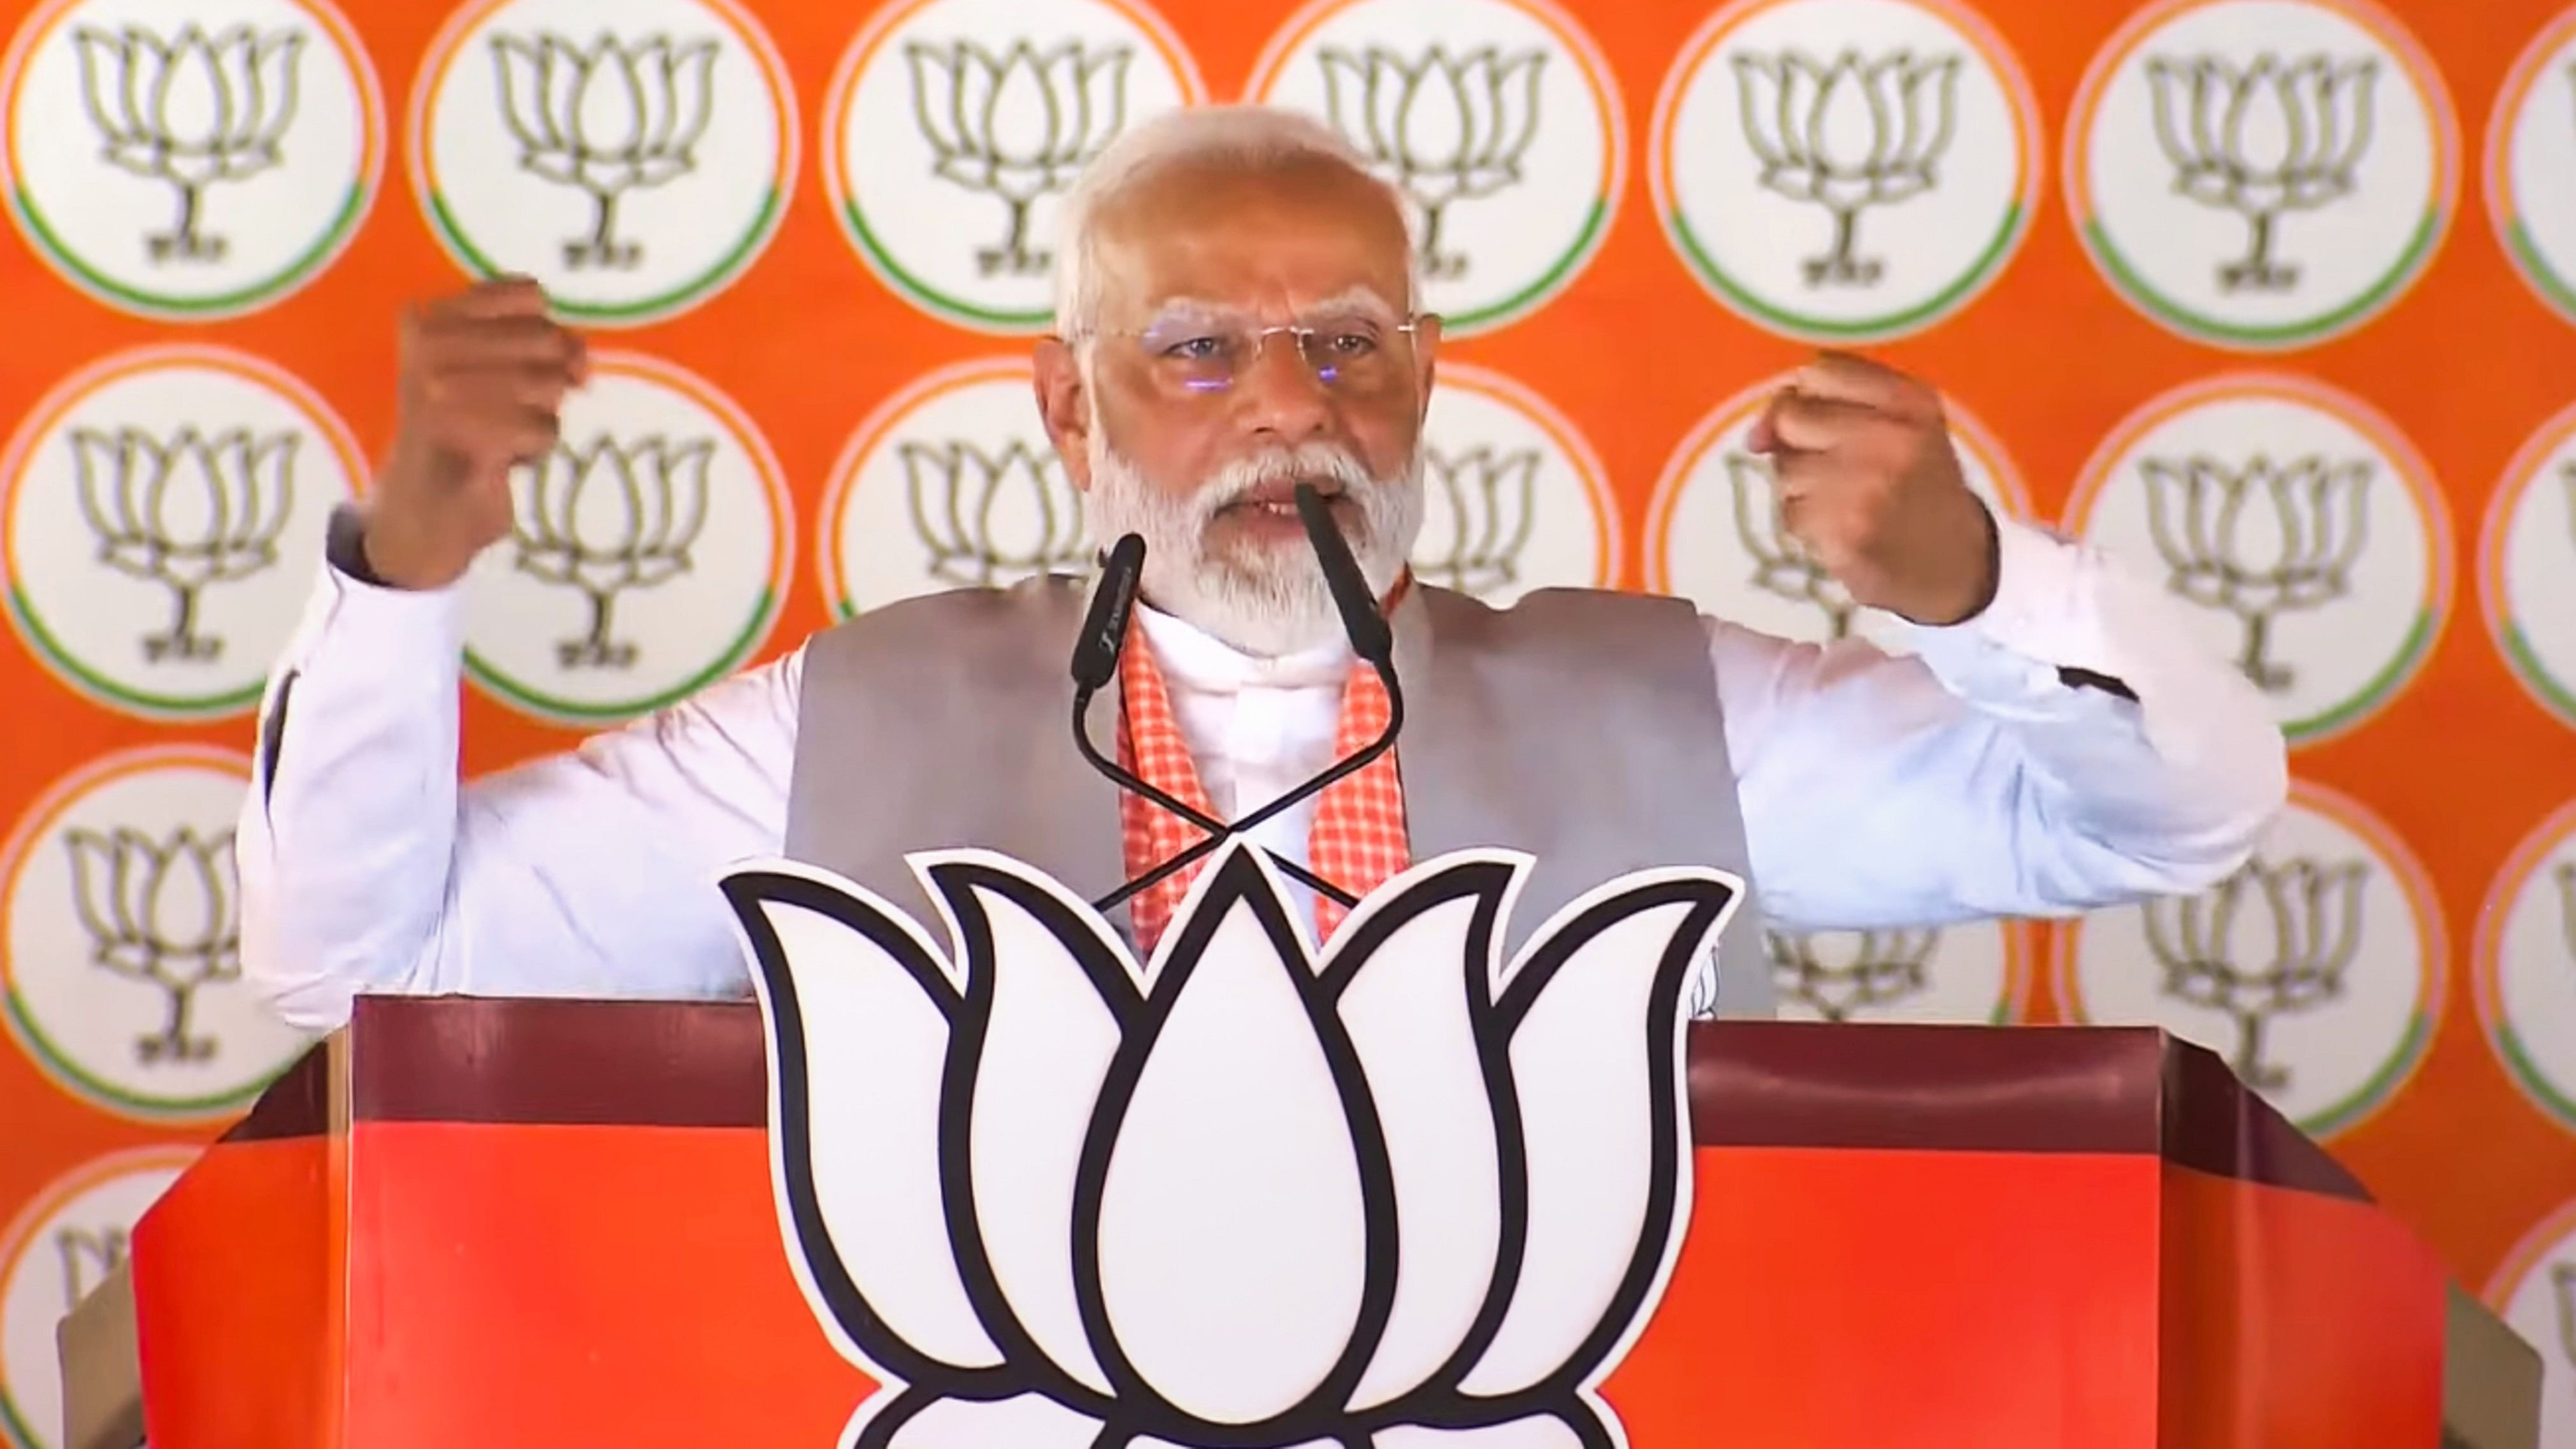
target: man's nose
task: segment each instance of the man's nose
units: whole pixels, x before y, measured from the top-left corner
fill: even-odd
[[[1306,361],[1296,334],[1283,331],[1263,335],[1233,386],[1241,416],[1254,430],[1297,441],[1326,432],[1331,424],[1333,400],[1329,390]]]

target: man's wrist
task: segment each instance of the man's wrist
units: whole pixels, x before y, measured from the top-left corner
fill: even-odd
[[[397,587],[377,573],[367,554],[365,545],[366,517],[357,504],[343,504],[333,510],[326,529],[325,560],[333,570],[354,581],[376,588]]]
[[[453,564],[435,547],[419,547],[420,534],[362,504],[351,504],[335,512],[325,555],[333,568],[351,580],[378,588],[410,592],[437,592],[449,588],[464,576],[465,566]]]

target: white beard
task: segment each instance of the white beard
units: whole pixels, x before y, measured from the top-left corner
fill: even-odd
[[[1360,518],[1343,533],[1373,594],[1382,598],[1402,574],[1425,511],[1419,452],[1401,476],[1374,479],[1356,457],[1336,445],[1316,442],[1232,462],[1184,497],[1156,487],[1108,443],[1095,417],[1089,444],[1091,486],[1084,501],[1088,532],[1102,550],[1127,533],[1138,533],[1147,545],[1141,594],[1154,606],[1256,657],[1278,657],[1342,640],[1344,630],[1316,558],[1303,539],[1275,547],[1213,556],[1206,549],[1207,526],[1221,509],[1262,485],[1290,477],[1333,481],[1360,507]]]

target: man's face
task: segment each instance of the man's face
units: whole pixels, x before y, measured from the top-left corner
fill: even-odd
[[[1419,433],[1431,381],[1437,324],[1426,318],[1409,332],[1408,240],[1400,213],[1366,179],[1323,161],[1252,172],[1186,165],[1161,172],[1101,217],[1097,257],[1101,299],[1086,370],[1060,342],[1039,349],[1039,396],[1052,434],[1103,544],[1134,530],[1148,542],[1146,593],[1156,604],[1257,653],[1281,652],[1330,639],[1339,629],[1291,499],[1294,484],[1309,481],[1330,498],[1335,520],[1378,589],[1393,583],[1420,523]]]

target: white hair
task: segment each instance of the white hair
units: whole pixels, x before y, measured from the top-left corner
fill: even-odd
[[[1101,214],[1163,169],[1178,164],[1218,162],[1254,170],[1306,159],[1323,159],[1344,165],[1377,187],[1404,222],[1408,246],[1408,312],[1420,306],[1423,290],[1412,212],[1400,190],[1371,171],[1368,160],[1332,127],[1304,113],[1276,106],[1235,104],[1188,106],[1166,111],[1120,134],[1081,172],[1058,212],[1055,284],[1055,324],[1059,335],[1082,340],[1096,323],[1100,299],[1097,262],[1097,222]]]

